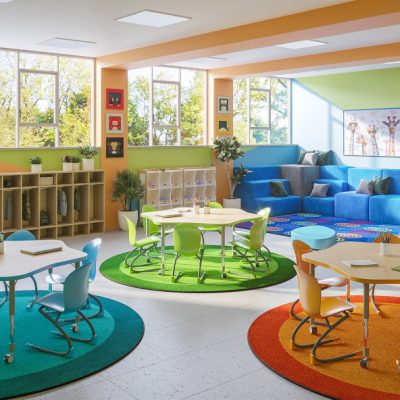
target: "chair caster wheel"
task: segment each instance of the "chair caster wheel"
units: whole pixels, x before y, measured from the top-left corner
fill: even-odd
[[[71,328],[72,332],[77,333],[79,332],[80,326],[77,324],[73,324]]]
[[[311,326],[309,327],[309,331],[312,335],[316,335],[318,331],[317,326]]]
[[[364,357],[364,359],[363,357],[360,361],[360,366],[363,368],[368,368],[369,362],[369,360],[368,359]]]
[[[12,354],[6,354],[3,358],[4,362],[7,364],[12,364],[14,361],[14,355]]]
[[[147,258],[146,261],[148,263],[152,262],[151,261],[150,258]]]

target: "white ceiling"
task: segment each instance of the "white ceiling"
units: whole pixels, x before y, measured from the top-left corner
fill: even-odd
[[[14,0],[8,3],[0,3],[0,47],[88,56],[99,56],[203,33],[304,11],[316,8],[347,2],[347,0],[231,0],[76,0]],[[115,19],[147,9],[191,17],[189,21],[163,28],[154,28],[117,22]],[[55,37],[96,42],[95,46],[77,50],[48,47],[37,44]]]

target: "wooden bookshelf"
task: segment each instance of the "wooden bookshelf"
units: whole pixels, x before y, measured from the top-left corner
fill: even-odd
[[[18,230],[25,229],[33,233],[37,239],[50,239],[105,232],[104,217],[104,170],[99,170],[89,171],[65,172],[61,171],[44,171],[40,173],[0,173],[0,231],[5,233],[5,237]],[[65,216],[60,214],[59,203],[60,191],[65,192],[66,204]],[[42,221],[41,216],[41,211],[45,211],[49,221]],[[27,196],[29,200],[29,207],[25,207]],[[74,200],[80,198],[80,207]],[[76,191],[80,193],[76,197]],[[28,208],[30,212],[26,212]]]

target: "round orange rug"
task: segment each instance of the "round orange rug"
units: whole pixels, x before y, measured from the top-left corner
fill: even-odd
[[[390,297],[375,297],[382,313],[380,317],[370,309],[369,335],[370,361],[368,370],[361,368],[359,363],[360,357],[356,357],[342,361],[324,364],[310,365],[309,360],[310,349],[300,349],[290,350],[289,343],[291,334],[299,322],[289,318],[289,311],[291,304],[286,304],[273,309],[263,314],[254,321],[249,330],[248,335],[249,345],[256,356],[269,368],[284,378],[307,389],[330,398],[346,400],[400,400],[400,371],[396,365],[396,359],[400,359],[400,298]],[[321,346],[318,351],[321,356],[332,356],[362,349],[363,336],[362,313],[362,296],[353,296],[351,301],[359,306],[348,319],[331,333],[330,337],[338,336],[341,340],[325,346]],[[310,334],[306,325],[298,335],[298,341],[302,343],[311,343],[316,341],[315,336]],[[323,331],[324,327],[318,326],[319,334]]]

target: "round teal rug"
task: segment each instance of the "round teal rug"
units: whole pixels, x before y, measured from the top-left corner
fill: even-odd
[[[38,311],[38,305],[33,306],[30,311],[26,309],[26,305],[32,298],[34,294],[30,291],[18,291],[16,299],[16,350],[14,363],[8,365],[0,360],[0,398],[3,399],[26,395],[56,387],[82,378],[97,372],[113,364],[135,349],[143,337],[144,331],[144,324],[142,319],[135,311],[123,304],[107,298],[99,297],[104,307],[104,316],[91,320],[98,336],[93,344],[88,344],[73,342],[74,349],[70,356],[62,357],[43,353],[30,349],[24,345],[28,342],[58,350],[66,350],[66,341],[49,334],[56,329]],[[0,334],[0,357],[8,352],[8,302],[0,308],[1,329]],[[83,321],[77,337],[88,337],[89,330]],[[69,328],[71,324],[61,324],[68,334],[73,335]],[[96,311],[95,305],[84,312],[88,315]],[[41,291],[40,295],[47,294]]]
[[[101,274],[110,280],[124,285],[153,290],[177,292],[222,292],[246,290],[264,287],[278,284],[294,277],[295,273],[293,266],[293,261],[281,255],[273,253],[269,263],[269,270],[264,273],[258,273],[256,278],[250,277],[250,271],[242,267],[247,265],[237,257],[232,257],[231,251],[227,248],[225,259],[226,271],[231,271],[226,278],[221,279],[221,259],[219,246],[207,246],[203,257],[202,271],[207,273],[202,284],[197,284],[197,274],[198,262],[197,258],[180,258],[177,263],[176,272],[184,273],[177,282],[171,282],[171,275],[174,257],[172,246],[167,246],[166,265],[164,275],[159,275],[158,271],[146,272],[132,272],[125,265],[124,260],[127,253],[119,254],[104,261],[100,267]],[[152,259],[152,267],[160,266],[160,259]],[[145,258],[139,258],[138,264],[143,263]],[[235,274],[247,275],[247,277],[240,277]],[[261,269],[266,264],[260,264]]]

